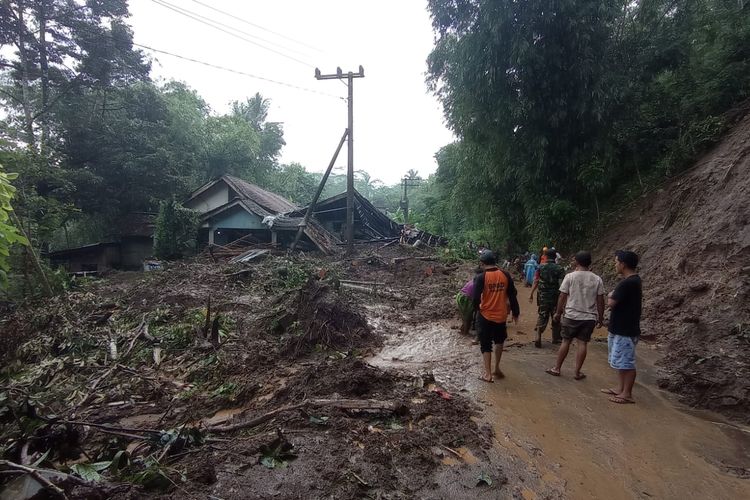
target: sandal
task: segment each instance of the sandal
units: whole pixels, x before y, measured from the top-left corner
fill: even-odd
[[[582,380],[586,378],[586,375],[582,372],[574,376],[574,380]]]
[[[623,398],[618,396],[614,396],[614,397],[609,398],[609,401],[619,404],[635,404],[635,401],[631,399]]]
[[[560,372],[558,371],[556,371],[552,368],[548,368],[545,372],[553,376],[557,376],[558,377],[560,376]]]

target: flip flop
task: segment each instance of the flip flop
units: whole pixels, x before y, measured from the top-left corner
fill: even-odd
[[[558,377],[560,376],[560,372],[555,371],[551,368],[548,369],[544,371],[552,376],[556,376]]]
[[[610,388],[605,388],[607,389],[600,389],[600,392],[606,394],[614,396],[617,396],[619,393],[614,390]]]
[[[487,379],[482,376],[478,377],[479,380],[488,383],[494,383],[494,380],[492,379],[487,380]]]
[[[615,396],[610,398],[609,397],[609,401],[619,404],[635,404],[635,401],[630,399],[623,398],[618,396]]]
[[[586,375],[583,373],[579,373],[579,374],[574,376],[574,380],[582,380],[586,378]]]

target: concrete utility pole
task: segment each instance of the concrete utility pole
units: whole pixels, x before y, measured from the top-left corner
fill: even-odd
[[[361,78],[365,77],[363,68],[360,64],[358,73],[350,72],[344,73],[339,66],[335,74],[331,74],[323,75],[317,67],[315,70],[315,78],[318,80],[330,80],[335,79],[342,80],[346,79],[348,88],[348,124],[347,131],[348,153],[347,184],[346,236],[348,253],[353,253],[354,237],[354,165],[353,145],[354,141],[353,126],[353,78]]]

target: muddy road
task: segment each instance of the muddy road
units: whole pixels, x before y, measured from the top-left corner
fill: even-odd
[[[674,396],[658,389],[655,363],[660,356],[655,347],[644,342],[639,347],[639,373],[634,393],[637,405],[615,405],[599,390],[615,383],[615,375],[607,364],[605,330],[597,331],[584,368],[587,378],[581,381],[572,380],[575,352],[571,352],[559,378],[549,376],[543,371],[552,365],[557,348],[546,341],[541,350],[532,346],[536,307],[528,302],[528,288],[520,291],[522,314],[519,324],[510,327],[502,364],[506,378],[489,384],[477,380],[480,368],[479,348],[457,332],[458,320],[419,321],[413,312],[404,312],[400,320],[392,315],[385,321],[377,307],[370,307],[368,313],[374,326],[386,336],[385,348],[368,361],[375,366],[418,374],[432,371],[439,386],[468,397],[481,408],[481,418],[495,430],[494,448],[489,452],[490,460],[499,463],[508,476],[508,485],[500,491],[509,498],[582,498],[641,499],[703,498],[724,499],[750,498],[750,428],[726,422],[718,414],[690,409],[676,402]]]

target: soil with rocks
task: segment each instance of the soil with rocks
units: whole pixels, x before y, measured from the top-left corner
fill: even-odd
[[[364,304],[372,293],[384,299],[383,315],[398,315],[402,308],[437,317],[452,315],[456,267],[423,250],[375,245],[360,250],[361,257],[344,260],[275,256],[247,265],[232,265],[200,259],[168,265],[164,270],[148,273],[116,273],[99,280],[77,282],[68,294],[19,308],[0,321],[3,342],[0,399],[0,444],[2,452],[0,491],[9,492],[29,478],[20,467],[32,467],[50,476],[69,498],[272,498],[411,498],[425,491],[437,496],[447,486],[435,476],[446,457],[460,462],[466,454],[481,463],[491,445],[492,431],[475,423],[476,407],[466,399],[439,386],[429,373],[416,377],[378,369],[365,363],[383,341],[371,327]],[[494,481],[478,482],[485,492],[504,487],[504,472],[495,465],[486,466]],[[370,291],[368,282],[380,284]]]
[[[616,249],[630,249],[638,253],[641,259],[639,270],[644,286],[643,338],[660,343],[665,356],[662,362],[665,374],[659,385],[681,395],[681,400],[688,405],[715,410],[744,423],[750,423],[750,268],[747,257],[750,252],[750,113],[737,124],[724,140],[686,172],[622,211],[626,216],[602,237],[595,252],[598,258],[596,269],[603,272],[610,290],[616,281],[611,260]]]

